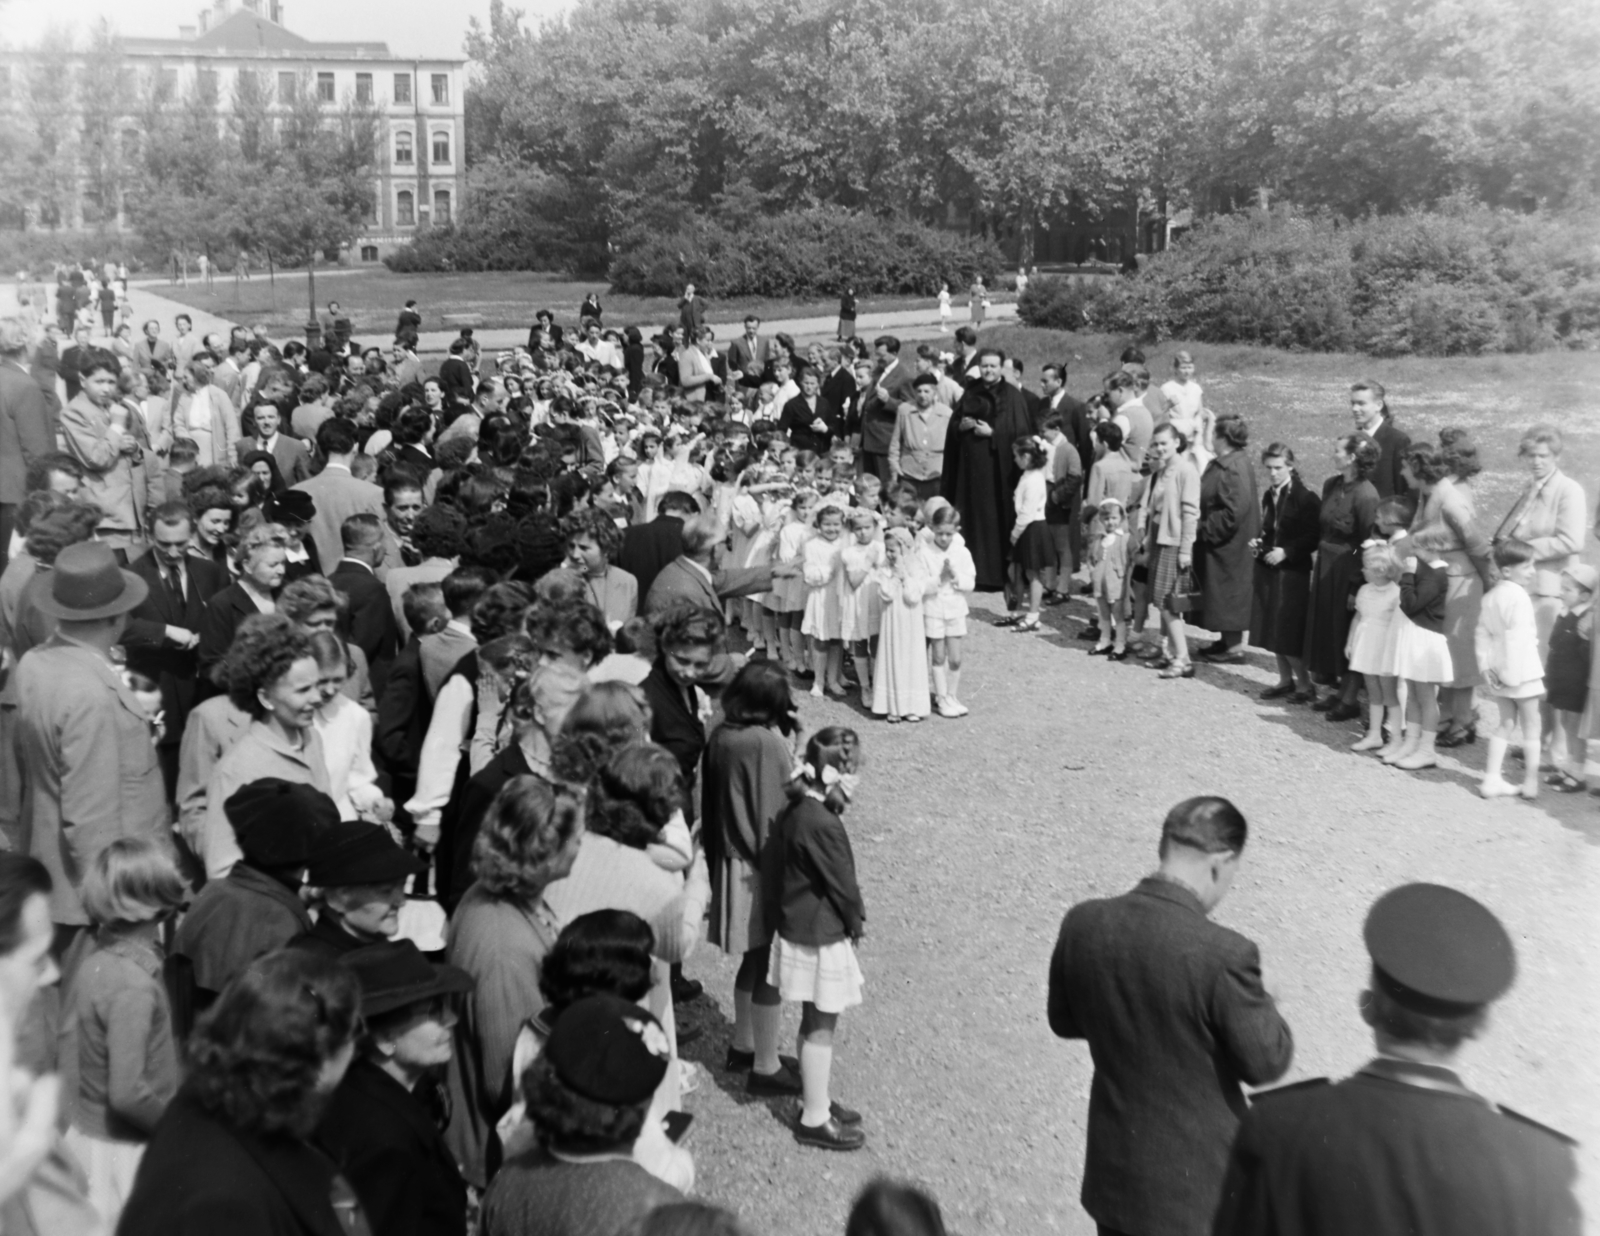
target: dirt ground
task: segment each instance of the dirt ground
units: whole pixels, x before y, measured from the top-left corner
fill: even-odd
[[[847,815],[868,910],[865,1005],[842,1016],[834,1067],[835,1096],[864,1113],[868,1147],[850,1156],[797,1147],[781,1117],[784,1103],[754,1099],[720,1066],[731,1032],[734,962],[704,944],[686,967],[708,992],[679,1015],[706,1033],[684,1051],[709,1069],[689,1101],[701,1196],[735,1208],[755,1236],[839,1233],[855,1190],[880,1172],[920,1182],[937,1196],[953,1233],[1093,1233],[1078,1203],[1091,1069],[1085,1045],[1055,1040],[1045,1021],[1046,966],[1062,914],[1075,901],[1124,892],[1153,867],[1161,817],[1174,802],[1197,793],[1225,793],[1245,811],[1252,833],[1241,875],[1216,918],[1259,942],[1266,981],[1296,1033],[1295,1059],[1285,1081],[1348,1074],[1370,1057],[1370,1039],[1355,1010],[1367,969],[1359,931],[1368,906],[1383,890],[1412,879],[1450,883],[1483,900],[1504,919],[1518,947],[1518,983],[1461,1061],[1467,1085],[1583,1141],[1581,1194],[1588,1214],[1600,1213],[1600,1068],[1594,1049],[1600,1010],[1596,901],[1600,891],[1600,801],[1548,793],[1536,804],[1478,799],[1472,788],[1482,744],[1424,774],[1400,774],[1347,749],[1357,731],[1254,696],[1274,676],[1259,653],[1245,667],[1201,668],[1195,681],[1162,681],[1150,670],[1088,658],[1074,634],[1087,609],[1079,602],[1050,612],[1048,632],[1023,636],[990,626],[978,598],[963,685],[969,718],[889,727],[840,702],[804,700],[805,725],[855,724],[869,759],[857,803]]]

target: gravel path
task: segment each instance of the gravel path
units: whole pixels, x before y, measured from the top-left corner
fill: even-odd
[[[712,1067],[689,1102],[701,1195],[734,1207],[760,1236],[839,1233],[855,1189],[877,1172],[920,1180],[938,1196],[953,1232],[1093,1233],[1078,1203],[1090,1069],[1086,1047],[1053,1039],[1044,1020],[1046,963],[1062,913],[1077,900],[1123,892],[1153,867],[1161,817],[1173,802],[1199,792],[1224,792],[1243,808],[1253,832],[1243,871],[1217,918],[1260,943],[1266,979],[1297,1035],[1290,1080],[1351,1072],[1370,1056],[1370,1039],[1355,1010],[1367,968],[1359,932],[1367,907],[1382,890],[1411,879],[1452,883],[1486,902],[1504,919],[1519,948],[1519,979],[1482,1042],[1468,1047],[1462,1067],[1468,1085],[1584,1141],[1582,1194],[1588,1213],[1600,1213],[1600,1065],[1596,1061],[1600,803],[1548,793],[1538,805],[1478,799],[1466,765],[1404,775],[1346,750],[1355,730],[1254,698],[1274,678],[1263,656],[1244,667],[1202,668],[1194,681],[1160,681],[1152,671],[1087,658],[1075,633],[1082,603],[1051,612],[1049,633],[1020,636],[988,625],[978,598],[962,688],[971,717],[889,728],[838,702],[805,700],[805,724],[850,723],[860,728],[868,761],[857,806],[847,815],[868,910],[866,1004],[842,1016],[834,1070],[835,1095],[865,1113],[869,1147],[851,1156],[799,1148],[778,1118],[781,1103],[751,1099],[720,1064],[731,1031],[733,963],[707,944],[687,966],[708,992],[681,1014],[707,1031],[685,1054]],[[1481,769],[1481,747],[1466,748],[1468,764]]]

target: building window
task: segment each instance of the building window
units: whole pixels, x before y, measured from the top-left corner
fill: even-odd
[[[360,258],[362,262],[371,263],[376,263],[379,259],[379,251],[377,245],[362,245],[360,248]]]
[[[447,74],[431,74],[432,102],[437,105],[444,105],[449,103],[449,78]]]
[[[395,137],[395,151],[394,160],[396,164],[411,165],[414,161],[413,139],[409,132],[398,132]]]
[[[451,196],[449,192],[441,189],[435,191],[434,200],[433,218],[436,226],[448,225],[451,221]]]
[[[289,104],[294,101],[296,92],[296,75],[292,72],[278,72],[278,101],[283,104]]]
[[[397,195],[397,225],[402,226],[415,226],[415,201],[414,194],[408,190],[401,190]]]
[[[317,96],[320,102],[331,103],[335,101],[335,81],[334,74],[330,72],[318,72],[317,77]]]
[[[399,104],[410,104],[412,100],[412,78],[410,74],[397,72],[394,76],[394,103]]]
[[[176,68],[162,67],[159,71],[159,87],[162,97],[169,98],[176,96],[178,84],[178,72]]]
[[[450,164],[450,136],[448,132],[441,131],[433,133],[431,151],[433,164]]]
[[[371,73],[356,73],[356,80],[355,95],[357,103],[369,104],[373,102],[373,78]]]
[[[219,75],[217,70],[202,68],[197,71],[197,87],[200,97],[209,102],[215,102],[219,95]]]

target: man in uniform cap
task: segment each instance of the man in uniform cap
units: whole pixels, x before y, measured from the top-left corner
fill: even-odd
[[[318,922],[291,941],[291,947],[304,948],[335,959],[361,948],[389,940],[399,930],[399,912],[406,902],[406,887],[410,877],[425,870],[425,864],[401,848],[383,826],[361,821],[345,821],[328,828],[307,873],[307,882],[320,892]]]
[[[321,842],[340,821],[333,799],[310,786],[277,778],[263,778],[245,785],[227,799],[223,808],[243,854],[225,877],[207,883],[178,927],[171,951],[193,978],[193,1013],[204,1011],[234,976],[242,972],[256,959],[283,946],[313,924],[298,894],[306,869]]]
[[[1364,935],[1372,963],[1371,982],[1359,1001],[1363,1019],[1372,1029],[1379,1056],[1353,1076],[1333,1084],[1322,1078],[1258,1094],[1237,1135],[1213,1231],[1216,1236],[1306,1236],[1403,1233],[1414,1236],[1577,1236],[1581,1215],[1572,1190],[1577,1170],[1570,1140],[1467,1090],[1451,1067],[1463,1043],[1483,1032],[1490,1004],[1510,988],[1516,971],[1512,940],[1492,912],[1470,897],[1449,887],[1420,883],[1401,886],[1378,898],[1367,918]]]

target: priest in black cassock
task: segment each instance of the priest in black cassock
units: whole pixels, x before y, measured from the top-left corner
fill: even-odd
[[[977,591],[998,591],[1006,585],[1007,555],[1014,516],[1014,491],[1020,476],[1013,455],[1013,442],[1031,433],[1031,422],[1023,393],[1003,380],[1004,354],[993,349],[980,352],[978,380],[968,385],[951,418],[944,451],[941,493],[961,514],[963,538],[975,562]]]

